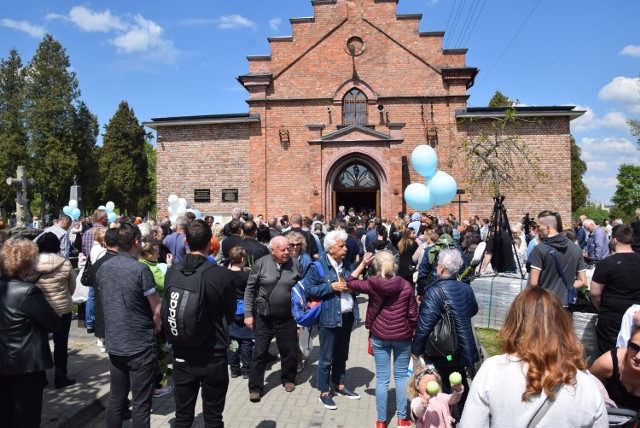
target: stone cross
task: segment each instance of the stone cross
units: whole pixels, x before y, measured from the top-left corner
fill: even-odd
[[[18,166],[16,172],[16,178],[10,177],[6,179],[6,184],[15,186],[17,194],[16,199],[16,227],[24,227],[32,221],[32,218],[29,207],[29,203],[27,191],[28,186],[36,185],[34,179],[27,179],[24,166]]]

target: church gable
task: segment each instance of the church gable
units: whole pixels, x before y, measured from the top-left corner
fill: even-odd
[[[464,51],[451,52],[442,50],[442,38],[444,33],[420,33],[419,26],[422,15],[397,15],[397,0],[320,0],[312,2],[314,9],[314,17],[292,19],[292,36],[286,37],[270,38],[271,56],[248,57],[250,64],[250,75],[269,74],[273,77],[270,86],[260,93],[250,89],[250,99],[262,99],[266,97],[281,99],[294,98],[321,98],[330,97],[338,86],[351,79],[360,79],[367,82],[383,96],[397,96],[421,94],[448,96],[442,69],[453,68],[464,68]],[[413,82],[408,87],[407,81]]]

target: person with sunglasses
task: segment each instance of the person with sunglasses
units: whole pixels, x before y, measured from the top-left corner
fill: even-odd
[[[485,360],[473,380],[459,426],[461,428],[492,427],[591,427],[604,428],[609,426],[604,400],[592,376],[586,371],[587,365],[583,358],[584,350],[575,333],[569,313],[553,293],[543,288],[530,286],[520,293],[509,308],[502,328],[499,333],[500,347],[503,353]]]
[[[635,328],[628,342],[626,347],[619,348],[615,348],[602,355],[596,360],[591,368],[591,373],[599,379],[604,385],[611,399],[615,402],[618,407],[631,409],[635,411],[640,411],[640,328]]]
[[[297,260],[301,267],[303,273],[306,272],[307,266],[312,262],[311,258],[307,252],[307,247],[305,237],[300,232],[294,231],[290,231],[286,236],[289,243],[289,251],[291,259]]]

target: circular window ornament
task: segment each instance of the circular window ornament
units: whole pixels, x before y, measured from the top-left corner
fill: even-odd
[[[364,52],[366,47],[363,41],[360,37],[355,36],[350,38],[349,38],[346,45],[346,49],[347,53],[351,56],[361,56]]]

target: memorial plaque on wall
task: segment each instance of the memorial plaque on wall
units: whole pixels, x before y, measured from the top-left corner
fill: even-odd
[[[222,189],[222,202],[238,202],[238,189]]]
[[[210,203],[211,198],[210,189],[195,189],[194,192],[194,202],[197,203]]]

